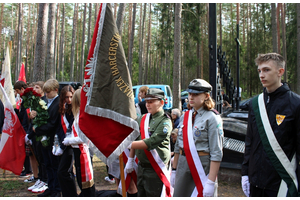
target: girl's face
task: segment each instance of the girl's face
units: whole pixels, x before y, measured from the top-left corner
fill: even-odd
[[[207,100],[209,98],[209,94],[203,93],[189,93],[188,96],[190,106],[194,108],[196,110],[200,109],[203,105],[205,100]]]
[[[71,101],[73,96],[72,92],[67,92],[65,98],[65,103],[70,104],[71,104]]]

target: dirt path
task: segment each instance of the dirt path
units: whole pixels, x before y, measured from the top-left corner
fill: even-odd
[[[24,183],[25,178],[20,178],[7,170],[3,176],[3,171],[4,170],[0,169],[0,197],[36,197],[37,194],[27,191],[27,188],[34,184],[32,183]],[[240,184],[240,180],[239,182],[238,179],[228,180],[222,175],[219,175],[219,183],[218,196],[223,197],[244,197]],[[93,162],[96,190],[116,190],[117,187],[116,184],[111,185],[104,180],[104,178],[107,174],[105,164],[96,157],[94,156]],[[80,191],[78,187],[78,194]]]

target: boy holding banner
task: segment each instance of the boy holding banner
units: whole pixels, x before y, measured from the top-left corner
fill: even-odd
[[[246,196],[256,197],[265,196],[299,196],[299,181],[300,171],[299,167],[300,153],[300,97],[289,89],[287,83],[281,83],[281,78],[285,70],[285,62],[283,57],[276,53],[269,53],[267,54],[259,54],[255,61],[256,63],[260,80],[264,88],[263,93],[253,98],[249,106],[248,122],[247,133],[245,143],[245,149],[244,160],[242,166],[242,187]]]

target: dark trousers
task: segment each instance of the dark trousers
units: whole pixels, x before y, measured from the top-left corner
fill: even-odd
[[[38,175],[38,179],[39,179],[44,182],[47,183],[47,174],[45,165],[42,152],[42,145],[40,141],[35,141],[35,137],[33,140],[32,138],[33,147],[36,159],[37,159],[38,165],[38,171],[39,169]]]
[[[268,190],[270,189],[263,189],[253,186],[255,185],[250,184],[250,197],[277,197],[277,195],[278,191]]]
[[[56,193],[61,191],[58,180],[57,176],[57,172],[59,164],[59,156],[54,156],[52,153],[51,145],[50,147],[44,147],[42,148],[42,152],[44,160],[46,170],[48,179],[47,181],[48,185],[48,189],[53,193]]]
[[[26,155],[24,162],[24,170],[26,173],[27,174],[31,173],[31,168],[30,163],[29,156]]]
[[[75,197],[77,196],[77,192],[73,170],[73,150],[71,146],[67,146],[67,147],[64,151],[60,159],[60,161],[57,174],[58,176],[58,178],[63,197]]]
[[[75,165],[76,173],[76,177],[78,185],[81,190],[81,192],[80,196],[89,197],[95,197],[95,183],[92,187],[83,189],[82,186],[81,170],[80,159],[81,152],[80,152],[79,148],[73,148],[74,154]]]

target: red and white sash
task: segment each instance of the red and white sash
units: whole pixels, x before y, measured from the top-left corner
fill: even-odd
[[[80,143],[82,144],[78,144],[81,153],[80,156],[81,175],[82,185],[82,189],[85,189],[93,186],[94,184],[93,174],[93,170],[91,162],[91,159],[88,146],[84,143]],[[75,122],[75,119],[72,128],[72,129],[74,136],[74,137],[78,137],[78,135],[77,133],[79,128],[78,123]]]
[[[68,127],[69,127],[69,123],[65,115],[66,114],[62,115],[61,116],[61,124],[65,134],[66,134]]]
[[[129,187],[131,179],[131,177],[137,186],[137,175],[138,163],[138,159],[135,155],[134,160],[135,160],[133,168],[135,169],[130,173],[128,174],[125,169],[124,167],[124,171],[125,181],[126,191],[127,191]],[[126,148],[122,154],[123,156],[123,160],[125,164],[125,166],[126,166],[128,159],[130,151]],[[120,180],[120,182],[118,188],[119,191],[122,191],[122,184]],[[120,192],[121,195],[122,192]]]
[[[203,197],[203,187],[207,180],[207,177],[205,173],[197,151],[195,145],[193,137],[192,124],[192,113],[190,110],[185,113],[183,124],[183,145],[187,161],[188,164],[193,178],[196,186],[192,195],[193,196]]]
[[[163,183],[164,184],[162,190],[161,197],[171,197],[171,191],[170,178],[170,174],[167,168],[159,156],[156,150],[155,149],[148,151],[149,150],[144,150],[145,153],[153,168]],[[140,126],[141,136],[142,139],[149,138],[148,128],[149,126],[150,113],[146,113],[142,118]]]

